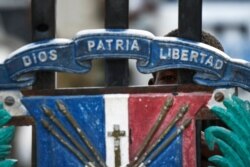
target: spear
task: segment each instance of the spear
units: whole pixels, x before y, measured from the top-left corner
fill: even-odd
[[[146,158],[156,147],[165,137],[178,121],[183,118],[183,117],[188,110],[189,106],[190,105],[186,104],[182,106],[179,110],[177,114],[174,118],[170,123],[168,126],[159,137],[157,141],[150,146],[149,147],[144,153],[136,162],[136,165],[135,166],[142,163]],[[127,165],[129,166],[132,164]]]
[[[78,123],[77,122],[70,113],[67,108],[62,101],[58,100],[57,99],[56,103],[59,110],[67,119],[71,124],[75,130],[82,140],[91,151],[92,153],[96,158],[99,163],[102,167],[107,167],[107,166],[104,161],[101,157],[100,153],[97,151],[87,137],[87,135],[81,129]]]
[[[63,137],[58,134],[52,127],[53,126],[49,125],[48,121],[47,121],[43,119],[42,118],[41,122],[44,127],[55,137],[68,149],[84,164],[85,164],[89,167],[93,167],[93,163],[92,165],[90,161],[89,163],[88,160],[83,156],[74,148],[67,142],[63,139]]]
[[[139,150],[135,157],[133,162],[130,163],[130,166],[133,166],[134,162],[135,164],[136,162],[140,156],[142,156],[143,153],[152,139],[153,139],[153,137],[159,128],[166,116],[173,103],[173,99],[174,98],[170,97],[168,98],[167,98],[162,108],[161,107],[161,111],[155,123],[146,137],[143,143],[139,149]]]
[[[186,119],[188,120],[185,120],[183,124],[169,137],[155,150],[151,153],[149,157],[138,166],[141,167],[149,165],[163,150],[167,148],[176,137],[180,134],[190,125],[192,121],[191,119]]]
[[[76,148],[78,148],[81,153],[89,160],[87,161],[94,162],[96,164],[95,160],[87,153],[87,151],[82,148],[82,147],[77,141],[67,130],[62,124],[56,117],[50,109],[44,105],[42,106],[42,110],[49,119],[63,132],[70,141],[74,144]]]

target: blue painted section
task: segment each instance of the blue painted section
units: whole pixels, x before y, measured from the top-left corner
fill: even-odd
[[[27,78],[22,78],[22,81],[18,81],[18,82],[10,78],[8,71],[8,70],[4,64],[1,64],[0,67],[0,89],[14,89],[30,86],[34,83],[35,77],[36,76],[32,75]]]
[[[32,72],[41,70],[62,71],[74,73],[83,73],[89,71],[91,66],[86,63],[83,66],[76,62],[75,53],[76,52],[74,43],[72,40],[62,39],[55,39],[49,40],[41,41],[29,44],[22,47],[11,54],[11,58],[6,60],[4,64],[0,65],[0,74],[1,78],[0,83],[0,88],[6,89],[10,89],[24,87],[32,85],[35,79],[35,77]],[[31,75],[23,75],[28,73]]]
[[[182,167],[182,135],[178,135],[167,148],[156,157],[150,165],[149,163],[149,167]],[[163,142],[175,131],[176,131],[176,127],[174,127],[170,132],[158,146]],[[158,147],[154,148],[157,149]],[[149,156],[150,158],[150,155]]]
[[[250,91],[250,63],[243,65],[235,63],[227,62],[227,67],[224,71],[224,74],[220,77],[211,76],[209,73],[197,73],[194,77],[194,81],[199,84],[204,85],[221,88],[229,88],[233,86],[243,88],[249,91]]]
[[[185,40],[174,38],[167,38],[167,36],[165,40],[159,39],[155,39],[152,43],[152,53],[149,62],[146,67],[141,68],[140,71],[147,73],[166,69],[170,69],[185,68],[203,72],[205,71],[216,76],[221,77],[225,68],[224,63],[224,59],[223,55],[211,53],[213,52],[206,48],[203,48],[193,42]],[[213,59],[211,62],[207,59]]]
[[[44,128],[40,121],[43,117],[43,119],[49,120],[45,115],[41,109],[41,105],[45,105],[51,109],[56,116],[63,124],[66,128],[74,137],[82,145],[86,147],[70,124],[65,117],[61,114],[56,106],[55,100],[62,100],[72,115],[73,116],[94,146],[100,153],[103,159],[107,158],[106,157],[105,152],[105,129],[104,105],[104,101],[102,96],[61,96],[59,97],[27,97],[22,100],[23,103],[29,112],[31,116],[35,119],[36,123],[37,141],[37,163],[38,167],[57,167],[61,166],[74,167],[81,167],[83,166],[77,158],[64,146],[52,135],[50,134],[48,130]],[[65,137],[57,128],[56,130],[58,133]]]
[[[97,58],[125,58],[136,59],[146,61],[148,60],[150,51],[151,39],[149,38],[144,37],[144,38],[139,36],[139,34],[132,34],[125,33],[125,31],[118,30],[114,31],[108,31],[108,29],[106,33],[101,33],[89,34],[79,35],[75,40],[76,48],[77,52],[77,56],[76,56],[78,60],[84,60],[82,61],[91,60]]]
[[[85,73],[91,70],[91,60],[103,58],[121,58],[134,59],[138,60],[137,65],[138,71],[142,73],[151,73],[160,70],[178,68],[185,68],[194,70],[198,72],[194,79],[199,84],[217,87],[231,87],[238,86],[250,91],[250,67],[249,62],[239,61],[232,59],[227,55],[219,50],[204,44],[178,38],[166,37],[155,37],[150,33],[145,31],[127,30],[94,30],[79,32],[74,40],[57,39],[29,44],[21,48],[12,54],[10,59],[6,60],[0,68],[2,77],[0,81],[0,88],[4,89],[17,88],[31,85],[34,79],[34,75],[24,76],[21,74],[30,73],[34,71],[45,70]]]

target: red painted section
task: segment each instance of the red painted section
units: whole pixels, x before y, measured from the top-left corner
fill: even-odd
[[[129,151],[130,155],[130,161],[133,160],[138,150],[144,139],[149,132],[156,120],[165,101],[169,96],[173,96],[172,94],[137,94],[135,95],[131,95],[129,99],[129,125],[131,134],[130,149]],[[187,118],[194,118],[196,114],[202,106],[205,106],[207,102],[210,98],[212,94],[200,93],[182,93],[177,96],[174,96],[174,101],[173,105],[167,115],[165,119],[157,132],[152,141],[153,142],[158,138],[160,134],[167,126],[170,122],[175,116],[181,106],[188,103],[190,105],[188,113],[186,113],[185,117],[181,121],[181,122]],[[195,137],[196,139],[195,132],[195,121],[193,120],[191,125],[183,132],[183,167],[196,167],[196,148]]]

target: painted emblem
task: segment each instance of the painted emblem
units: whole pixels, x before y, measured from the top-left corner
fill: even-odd
[[[107,166],[111,167],[126,166],[167,166],[195,166],[196,162],[195,154],[196,154],[195,116],[202,106],[204,106],[210,98],[210,94],[187,94],[183,93],[176,96],[169,94],[128,94],[96,96],[91,96],[27,97],[23,98],[22,102],[28,110],[31,116],[35,118],[37,134],[36,138],[38,154],[37,157],[37,165],[42,167],[57,166]]]
[[[122,166],[135,167],[157,167],[161,166],[186,167],[196,167],[196,115],[208,102],[211,97],[211,93],[193,93],[181,93],[174,95],[166,93],[160,94],[149,93],[145,94],[115,94],[75,96],[37,96],[23,97],[21,101],[25,108],[21,104],[22,114],[31,116],[35,120],[37,151],[37,167],[79,166],[98,167],[118,167]],[[12,53],[4,63],[0,65],[0,89],[15,89],[30,86],[35,81],[34,71],[45,70],[85,73],[91,69],[91,60],[102,58],[116,58],[137,59],[137,70],[142,73],[150,73],[165,69],[184,68],[195,70],[194,81],[199,84],[215,87],[239,87],[250,91],[250,69],[249,62],[229,58],[226,54],[208,45],[178,38],[162,37],[155,37],[149,32],[134,30],[92,30],[79,32],[73,40],[61,39],[56,39],[29,44]],[[249,163],[248,141],[244,140],[248,138],[248,117],[241,118],[249,114],[249,102],[245,102],[234,96],[230,97],[224,103],[226,109],[218,108],[210,108],[218,117],[228,125],[228,129],[217,127],[211,127],[206,130],[205,137],[211,149],[217,143],[224,156],[213,156],[209,160],[220,166],[226,166],[230,164],[234,166],[243,166]],[[239,144],[242,140],[242,145],[236,148]]]
[[[232,87],[237,86],[249,90],[249,73],[250,69],[249,62],[233,59],[224,53],[217,49],[205,44],[186,40],[178,38],[166,37],[156,37],[152,34],[146,31],[136,30],[128,29],[130,30],[87,30],[78,32],[74,40],[62,39],[56,39],[38,42],[29,44],[13,52],[5,62],[0,67],[0,73],[1,77],[0,84],[0,88],[5,89],[17,88],[29,86],[33,83],[35,78],[32,72],[40,70],[46,70],[83,73],[89,72],[91,68],[91,60],[103,58],[121,58],[134,59],[138,60],[137,65],[137,69],[142,73],[151,73],[157,71],[166,69],[181,68],[193,69],[197,72],[193,80],[199,84],[217,87]]]

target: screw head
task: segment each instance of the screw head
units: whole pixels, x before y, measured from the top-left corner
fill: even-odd
[[[224,94],[222,92],[218,92],[214,95],[214,99],[218,102],[222,102],[224,99]]]
[[[7,106],[11,106],[15,104],[15,100],[14,97],[10,96],[7,96],[4,100],[4,102]]]

